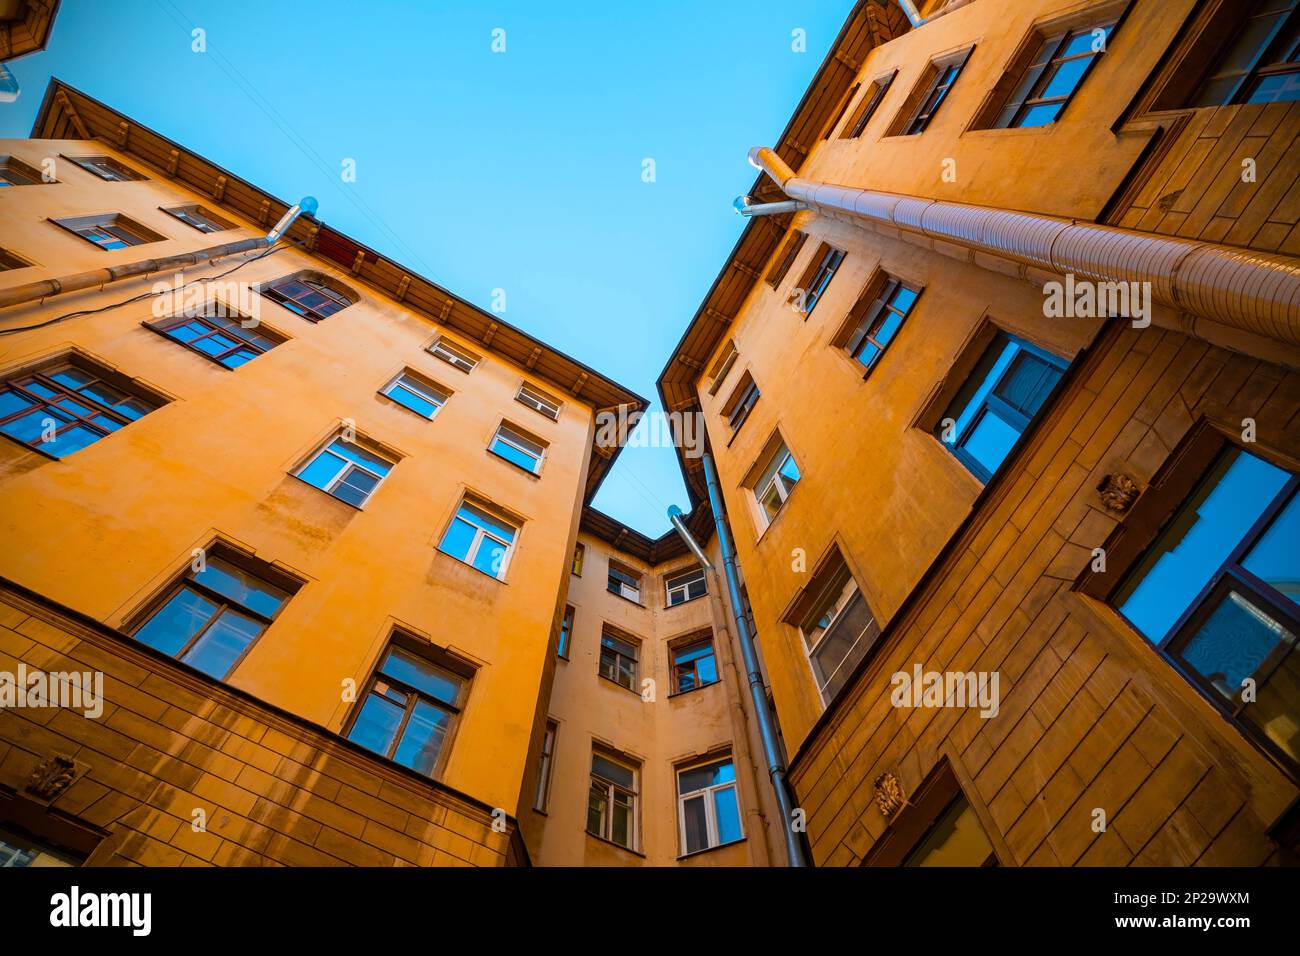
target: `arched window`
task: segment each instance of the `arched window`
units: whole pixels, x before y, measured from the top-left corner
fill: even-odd
[[[310,321],[319,321],[347,307],[356,301],[356,296],[321,273],[304,271],[275,280],[262,286],[259,291],[264,295]]]

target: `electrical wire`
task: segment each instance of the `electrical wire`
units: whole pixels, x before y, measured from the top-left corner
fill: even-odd
[[[121,301],[95,308],[71,312],[31,325],[12,328],[0,329],[0,335],[12,334],[40,329],[72,318],[101,313],[150,298],[177,292],[196,284],[216,281],[230,275],[247,265],[287,248],[302,244],[297,240],[287,240],[268,249],[251,258],[243,260],[232,268],[214,276],[202,277],[186,283],[177,289],[169,289],[162,291],[148,291]]]

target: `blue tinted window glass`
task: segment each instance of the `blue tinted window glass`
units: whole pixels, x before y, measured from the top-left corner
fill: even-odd
[[[536,471],[539,463],[536,459],[498,437],[492,443],[491,450],[498,455],[531,472]]]
[[[333,453],[343,456],[363,466],[381,476],[386,475],[391,467],[391,463],[382,458],[368,452],[356,445],[342,440],[335,440],[328,449]]]
[[[389,652],[381,669],[383,673],[448,704],[455,704],[460,685],[459,681],[425,661],[398,648],[394,648]]]
[[[474,526],[458,517],[450,525],[440,545],[442,551],[462,560],[466,559],[477,530]]]
[[[736,789],[732,787],[719,791],[715,791],[713,796],[719,843],[724,844],[739,840],[742,835]]]
[[[1250,677],[1260,678],[1260,666],[1281,641],[1292,645],[1295,638],[1279,622],[1237,592],[1230,592],[1181,651],[1180,656],[1211,683],[1226,700],[1239,701],[1244,679]]]
[[[59,433],[55,441],[42,445],[44,450],[61,458],[71,454],[93,443],[103,437],[100,433],[84,426],[76,425]]]
[[[515,532],[513,528],[494,518],[490,514],[468,505],[463,505],[458,513],[463,518],[489,530],[505,540],[513,541]]]
[[[216,604],[189,588],[183,588],[164,605],[135,635],[136,640],[174,657],[207,623],[217,608]]]
[[[225,679],[242,653],[262,631],[263,624],[227,608],[181,660],[217,679]]]
[[[1020,432],[997,415],[989,411],[982,416],[969,433],[962,446],[965,452],[975,459],[990,475],[995,473],[1020,437]]]
[[[1281,513],[1273,520],[1269,528],[1250,550],[1242,564],[1246,569],[1268,583],[1295,603],[1300,605],[1300,496],[1293,496]]]
[[[421,700],[415,704],[393,758],[397,762],[426,775],[433,773],[449,727],[451,718],[448,713],[428,702]]]
[[[6,417],[20,410],[31,406],[32,401],[10,388],[0,392],[0,418]]]
[[[317,457],[298,473],[299,477],[318,488],[326,489],[339,474],[345,466],[344,460],[327,451],[322,451]]]
[[[959,441],[987,398],[989,393],[1004,373],[1019,350],[1019,346],[1014,342],[1008,341],[1003,347],[1001,352],[986,376],[956,419],[956,423],[953,435],[955,441]]]
[[[1041,95],[1042,99],[1066,96],[1075,89],[1091,61],[1089,56],[1061,63],[1045,87]],[[1090,48],[1091,42],[1090,37],[1077,37],[1071,42],[1071,46],[1082,43],[1085,49]]]
[[[1150,640],[1161,641],[1285,484],[1287,473],[1252,455],[1234,450],[1222,461],[1162,535],[1152,552],[1155,559],[1120,605],[1121,612]]]
[[[1062,109],[1063,103],[1055,103],[1035,105],[1026,110],[1018,122],[1017,126],[1027,128],[1048,125],[1054,122]]]
[[[494,539],[485,537],[482,541],[474,558],[473,565],[480,570],[495,577],[499,576],[505,561],[506,548]]]
[[[401,404],[425,417],[432,418],[439,406],[423,396],[418,394],[399,385],[392,388],[387,394]]]
[[[348,735],[349,739],[369,749],[384,755],[388,754],[394,741],[404,713],[404,708],[373,692],[367,699]]]

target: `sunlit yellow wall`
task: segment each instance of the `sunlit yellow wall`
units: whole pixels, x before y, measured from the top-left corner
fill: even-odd
[[[173,398],[165,407],[60,462],[0,438],[0,575],[115,628],[186,569],[194,549],[225,537],[308,581],[231,675],[228,683],[336,731],[343,727],[351,705],[341,698],[345,680],[362,684],[396,624],[478,664],[443,778],[449,784],[514,815],[557,596],[564,587],[593,426],[591,407],[568,395],[557,423],[513,400],[525,372],[472,345],[485,360],[466,376],[424,350],[438,332],[433,324],[294,249],[251,263],[229,278],[255,283],[307,268],[325,271],[362,294],[359,302],[316,325],[260,297],[261,321],[290,340],[232,372],[141,326],[154,317],[146,300],[0,339],[0,368],[9,371],[73,347]],[[105,182],[60,158],[56,183],[9,188],[0,199],[0,243],[37,265],[0,274],[0,287],[193,249],[265,231],[250,226],[208,236],[158,210],[158,206],[198,201],[233,220],[208,198],[187,193],[146,170],[147,182]],[[290,475],[347,418],[361,434],[395,448],[402,458],[360,511]],[[499,582],[435,550],[464,491],[471,490],[524,519],[506,581]],[[168,237],[166,241],[107,253],[45,219],[117,211]],[[445,408],[430,422],[377,393],[408,365],[454,391]],[[33,324],[73,310],[97,309],[151,288],[143,279],[5,312],[5,326]],[[551,443],[541,477],[531,476],[485,450],[503,417]],[[21,141],[0,143],[0,149],[39,169],[46,156],[114,154],[100,143]],[[213,275],[242,261],[235,257],[191,274]]]

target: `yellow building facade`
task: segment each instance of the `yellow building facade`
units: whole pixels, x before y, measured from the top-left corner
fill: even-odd
[[[9,703],[0,708],[0,842],[29,861],[100,864],[625,866],[1291,864],[1300,834],[1295,538],[1300,462],[1300,170],[1293,147],[1300,116],[1282,44],[1300,20],[1291,6],[1206,0],[957,0],[901,3],[858,2],[780,139],[750,156],[762,173],[741,206],[748,225],[658,380],[663,407],[706,427],[705,454],[679,446],[697,555],[675,531],[651,540],[589,506],[628,432],[607,426],[647,407],[644,398],[322,223],[77,91],[52,81],[31,139],[0,145],[0,420],[0,675],[103,674],[99,698]]]

